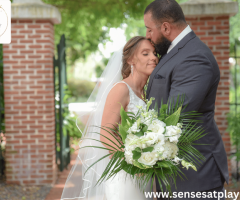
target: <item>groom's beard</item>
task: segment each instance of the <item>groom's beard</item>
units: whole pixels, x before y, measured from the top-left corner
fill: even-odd
[[[170,42],[167,38],[163,37],[162,38],[160,42],[160,40],[155,43],[151,42],[154,44],[156,52],[157,53],[161,56],[162,56],[167,53],[168,50],[170,45],[171,45],[171,40]]]

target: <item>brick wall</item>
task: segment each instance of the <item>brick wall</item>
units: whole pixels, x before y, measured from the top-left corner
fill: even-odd
[[[54,104],[53,64],[54,44],[54,35],[53,24],[47,20],[12,20],[12,40],[11,44],[3,46],[4,80],[5,110],[6,138],[7,138],[6,151],[6,175],[8,183],[27,184],[33,184],[38,185],[54,183],[56,178],[55,149],[55,127]]]
[[[221,79],[218,87],[217,96],[215,107],[215,119],[223,139],[225,147],[228,157],[228,164],[230,176],[231,176],[231,168],[229,156],[230,156],[230,140],[229,133],[226,131],[228,124],[227,125],[226,115],[229,111],[229,89],[230,85],[229,78],[230,80],[230,75],[229,52],[230,54],[229,45],[229,16],[208,16],[204,17],[185,17],[188,23],[196,34],[212,51],[218,63],[220,69],[220,73]]]

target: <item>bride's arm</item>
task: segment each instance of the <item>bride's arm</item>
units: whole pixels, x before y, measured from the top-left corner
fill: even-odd
[[[124,109],[125,109],[129,102],[129,91],[126,85],[124,84],[118,83],[117,85],[112,88],[107,97],[103,113],[101,126],[111,127],[109,128],[115,129],[113,125],[117,126],[117,124],[115,124],[120,122],[120,111],[121,105],[122,105]],[[106,131],[105,131],[101,129],[101,134],[111,139],[114,143],[119,144],[113,136]],[[100,135],[100,140],[117,148],[114,144],[104,137]],[[115,151],[114,149],[104,144],[103,145],[112,150]]]

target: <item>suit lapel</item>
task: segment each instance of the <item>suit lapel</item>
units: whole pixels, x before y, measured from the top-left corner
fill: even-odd
[[[152,84],[155,75],[160,69],[160,68],[174,56],[177,54],[179,49],[184,47],[188,42],[189,41],[194,38],[196,37],[195,33],[192,31],[183,38],[169,53],[164,55],[161,59],[160,61],[152,73],[149,80],[147,91],[147,98],[148,98]]]

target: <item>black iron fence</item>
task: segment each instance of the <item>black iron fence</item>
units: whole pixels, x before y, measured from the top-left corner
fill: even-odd
[[[240,151],[240,53],[240,42],[237,40],[232,48],[231,59],[233,60],[230,60],[232,64],[230,71],[231,84],[230,87],[230,112],[228,118],[228,122],[231,140],[231,142],[234,148],[234,151],[232,151],[232,156],[236,157],[236,170],[237,171],[232,174],[235,179],[239,180],[240,176],[239,175],[239,171]]]
[[[64,171],[62,170],[67,167],[67,166],[70,162],[70,157],[69,132],[64,129],[65,113],[66,113],[68,109],[68,105],[63,103],[66,96],[67,75],[66,70],[66,55],[65,51],[66,47],[65,42],[65,36],[63,35],[62,34],[60,42],[57,46],[58,53],[58,57],[57,59],[53,58],[54,65],[54,69],[55,101],[55,116],[56,144],[56,162],[59,166],[60,171]]]

